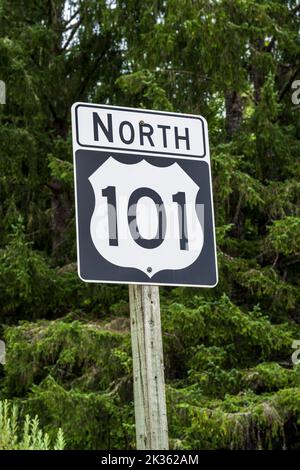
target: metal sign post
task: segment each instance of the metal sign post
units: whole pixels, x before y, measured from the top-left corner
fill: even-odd
[[[159,286],[130,285],[129,290],[133,367],[134,398],[135,410],[136,440],[138,450],[168,450],[168,430],[166,406],[162,338],[160,313]]]

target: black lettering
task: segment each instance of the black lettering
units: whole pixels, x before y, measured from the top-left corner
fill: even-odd
[[[144,248],[148,249],[152,249],[157,247],[161,245],[164,240],[166,231],[166,215],[165,208],[163,202],[161,198],[157,192],[149,188],[141,187],[143,188],[136,189],[131,195],[129,199],[128,208],[128,222],[132,238],[138,245]],[[156,206],[157,213],[158,219],[158,229],[156,234],[153,239],[146,239],[141,236],[137,224],[136,218],[137,202],[143,197],[148,197],[152,199]]]
[[[118,235],[117,218],[116,195],[116,187],[112,186],[108,186],[102,190],[102,196],[107,198],[108,212],[109,239],[109,246],[118,246]]]
[[[144,145],[144,137],[147,137],[149,142],[151,146],[155,146],[151,137],[154,131],[152,126],[148,124],[140,124],[140,144],[143,145]],[[145,131],[145,129],[147,126],[148,130],[146,129]]]
[[[190,150],[189,133],[189,129],[187,128],[185,128],[185,136],[179,136],[178,132],[178,128],[176,125],[174,129],[175,133],[175,143],[176,149],[179,149],[179,140],[185,140],[186,142],[186,149],[189,150]]]
[[[157,125],[158,128],[162,129],[163,141],[163,145],[165,149],[167,146],[167,135],[166,130],[171,128],[170,126],[164,125]]]
[[[133,126],[130,122],[126,121],[121,122],[121,123],[119,127],[119,131],[120,137],[123,143],[127,144],[131,144],[134,140],[135,135]],[[128,126],[130,130],[131,134],[130,138],[127,140],[125,139],[123,131],[124,127],[124,126]]]
[[[112,118],[112,114],[107,114],[107,128],[106,128],[101,119],[99,115],[95,112],[93,112],[93,119],[94,139],[95,141],[99,141],[99,134],[98,130],[99,126],[100,126],[107,139],[109,142],[113,142],[113,137]]]
[[[180,234],[179,233],[180,243],[180,250],[188,250],[187,226],[186,205],[186,197],[184,192],[178,192],[172,196],[173,201],[177,203],[178,205],[179,230]]]

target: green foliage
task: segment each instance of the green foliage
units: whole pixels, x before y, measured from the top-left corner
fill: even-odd
[[[169,111],[173,111],[172,103],[167,99],[166,92],[162,87],[160,87],[155,78],[155,75],[148,70],[143,71],[138,71],[129,75],[121,76],[116,82],[122,90],[127,95],[128,105],[132,103],[132,98],[135,101],[139,100],[135,105],[144,108],[148,108],[164,110]]]
[[[231,302],[225,294],[219,300],[209,301],[197,296],[193,297],[191,307],[188,308],[181,304],[171,304],[164,313],[164,328],[168,335],[166,339],[166,348],[181,359],[180,363],[185,371],[188,364],[184,363],[185,359],[191,356],[193,361],[200,361],[199,367],[202,367],[202,349],[204,345],[216,349],[211,349],[217,362],[224,361],[230,367],[241,366],[274,357],[288,360],[291,345],[294,335],[298,329],[285,324],[272,324],[268,318],[257,307],[246,313]],[[220,351],[220,347],[224,347],[224,351]]]
[[[56,295],[59,288],[56,275],[49,267],[43,255],[32,249],[32,243],[27,240],[25,235],[21,217],[18,218],[16,225],[12,225],[12,232],[9,238],[9,241],[5,249],[0,250],[0,279],[1,287],[0,296],[1,308],[4,314],[8,312],[15,312],[21,309],[24,315],[38,316],[40,311],[44,312],[48,310],[54,310]]]
[[[68,438],[69,448],[74,449],[108,449],[133,448],[135,439],[134,432],[132,407],[122,403],[117,393],[112,391],[106,393],[94,392],[84,392],[75,387],[68,390],[58,384],[50,375],[37,386],[33,387],[32,392],[28,397],[26,406],[30,412],[38,413],[43,421],[52,427],[54,422],[62,428]]]
[[[299,256],[300,252],[300,217],[290,217],[285,218],[281,220],[275,220],[270,228],[269,232],[268,241],[269,244],[277,254],[282,254],[286,256]]]
[[[24,322],[17,327],[7,327],[5,339],[8,346],[7,359],[5,366],[5,379],[3,383],[5,394],[14,397],[29,394],[24,406],[30,414],[38,414],[45,428],[52,434],[54,423],[62,428],[72,448],[127,448],[133,446],[134,438],[132,396],[130,343],[128,335],[128,323],[117,317],[109,323],[71,321],[66,318],[64,321],[42,321],[34,323]]]
[[[30,390],[33,384],[38,383],[50,374],[59,384],[63,384],[67,388],[76,387],[86,391],[93,390],[104,391],[125,386],[127,381],[130,381],[131,371],[130,345],[128,335],[128,325],[119,324],[116,320],[110,324],[101,324],[97,322],[88,322],[70,321],[66,318],[62,321],[42,321],[34,323],[23,322],[16,327],[7,327],[5,337],[7,348],[7,358],[5,366],[6,374],[4,385],[9,396],[21,396]]]
[[[161,287],[161,303],[171,443],[173,448],[236,449],[299,448],[300,436],[299,368],[292,365],[293,342],[300,339],[299,213],[300,195],[299,137],[300,133],[300,115],[291,100],[293,80],[299,79],[299,8],[296,0],[236,0],[169,0],[162,2],[151,0],[119,0],[112,3],[104,0],[39,2],[31,0],[13,2],[2,0],[0,4],[0,79],[6,82],[7,102],[0,109],[0,330],[6,334],[7,364],[0,367],[0,392],[32,415],[38,414],[44,429],[55,441],[59,425],[67,437],[67,448],[134,448],[132,380],[127,286],[84,284],[77,277],[71,141],[70,107],[76,100],[202,114],[208,122],[211,148],[218,249],[219,283],[214,290]],[[33,421],[37,434],[46,443]]]
[[[10,226],[11,232],[8,236],[8,242],[4,249],[0,249],[0,281],[1,285],[0,300],[2,313],[8,317],[23,318],[36,318],[43,317],[50,313],[53,316],[69,312],[69,309],[80,307],[86,311],[99,310],[99,305],[102,310],[106,311],[123,296],[123,290],[110,285],[94,286],[86,285],[80,282],[77,275],[75,263],[56,269],[50,266],[47,258],[44,254],[33,248],[33,244],[24,233],[23,218],[17,215],[16,223]]]
[[[192,389],[169,389],[169,405],[170,427],[172,438],[172,447],[179,449],[228,449],[232,450],[245,449],[251,450],[268,449],[284,449],[290,445],[288,431],[291,420],[295,423],[295,434],[298,439],[300,429],[299,424],[299,387],[281,390],[271,396],[267,394],[257,396],[252,392],[243,393],[236,395],[226,395],[223,401],[213,400],[209,401]]]
[[[57,179],[60,180],[66,184],[70,187],[72,187],[73,183],[73,167],[71,163],[67,161],[63,161],[60,159],[56,157],[51,154],[48,158],[49,158],[49,166],[51,173],[52,176]]]
[[[28,415],[25,416],[25,420],[23,422],[23,427],[20,426],[20,418],[17,407],[15,404],[11,406],[7,400],[3,401],[0,401],[0,450],[49,450],[53,447],[53,450],[63,450],[65,446],[65,442],[64,435],[60,427],[58,431],[56,439],[52,447],[48,434],[43,432],[39,427],[39,420],[37,416],[33,419]]]
[[[243,377],[243,384],[245,388],[250,389],[257,393],[274,391],[286,388],[295,387],[300,387],[300,379],[299,368],[289,369],[281,366],[277,363],[274,363],[262,363],[251,369],[247,370]]]

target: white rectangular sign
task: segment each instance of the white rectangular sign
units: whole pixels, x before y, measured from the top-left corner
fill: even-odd
[[[206,140],[206,121],[199,116],[177,114],[127,108],[118,108],[102,105],[90,105],[82,103],[77,103],[73,106],[76,124],[76,143],[80,147],[99,149],[104,149],[133,152],[137,151],[147,154],[165,154],[199,158],[205,157],[207,149]]]

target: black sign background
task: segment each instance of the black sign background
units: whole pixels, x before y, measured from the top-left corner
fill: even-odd
[[[79,275],[82,280],[88,281],[153,284],[182,285],[196,285],[214,287],[217,282],[217,272],[212,211],[209,169],[208,165],[205,161],[138,155],[86,150],[78,150],[75,155],[76,163],[77,205],[79,256]],[[95,198],[93,189],[88,179],[109,157],[128,165],[137,163],[142,160],[158,167],[166,167],[176,162],[200,188],[196,200],[196,204],[204,204],[204,242],[202,250],[196,261],[187,268],[176,270],[164,270],[157,273],[150,278],[144,273],[138,269],[125,267],[119,267],[109,262],[99,254],[93,243],[90,232],[90,224],[95,205]]]

